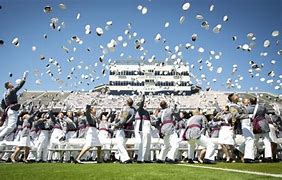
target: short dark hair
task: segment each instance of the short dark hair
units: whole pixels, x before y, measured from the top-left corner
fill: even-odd
[[[189,113],[185,111],[182,111],[183,116],[185,119],[189,119],[191,117]]]
[[[232,93],[228,95],[228,99],[231,103],[232,102],[232,98],[234,94],[235,93]]]
[[[127,101],[127,105],[131,107],[133,105],[133,101],[130,97]]]
[[[10,82],[5,82],[4,86],[7,90],[9,87]]]
[[[257,98],[256,97],[252,97],[251,99],[250,97],[250,102],[253,106],[254,105],[257,103]]]
[[[167,106],[167,104],[163,99],[160,103],[160,107],[163,109],[165,109]]]

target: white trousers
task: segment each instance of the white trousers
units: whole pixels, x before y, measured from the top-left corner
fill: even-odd
[[[18,111],[16,111],[9,109],[7,113],[7,116],[5,121],[2,127],[1,126],[0,137],[0,141],[2,141],[4,139],[11,139],[14,133],[11,133],[15,130],[17,122],[18,116]],[[10,156],[11,153],[5,153],[2,158],[3,160],[7,160]],[[7,148],[9,148],[8,146]]]
[[[270,132],[269,133],[271,141],[271,142],[279,144],[282,144],[282,138],[278,138],[275,131],[276,130],[273,124],[269,124]]]
[[[120,157],[121,162],[126,162],[124,161],[130,160],[130,158],[126,149],[125,140],[125,135],[124,130],[117,130],[116,133],[117,147]]]
[[[49,146],[49,148],[53,148],[52,149],[56,147],[58,147],[59,143],[60,144],[59,140],[64,134],[62,130],[60,129],[55,128],[54,130],[53,128],[53,131],[51,135]],[[59,157],[59,153],[56,152],[53,158],[53,151],[49,151],[48,154],[48,155],[47,159],[50,160],[59,160],[60,156]]]
[[[71,153],[72,155],[72,157],[76,157],[77,156],[77,152],[73,152],[67,151],[64,153],[64,161],[69,161],[70,159]],[[66,141],[67,141],[72,138],[76,138],[76,131],[70,131],[66,133]],[[64,147],[67,149],[71,148],[69,144],[68,144]]]
[[[5,136],[11,133],[16,127],[18,116],[18,111],[16,111],[9,109],[7,113],[7,117],[4,123],[6,126],[1,130],[0,135],[0,140],[3,140]],[[6,123],[7,120],[7,125]]]
[[[36,158],[37,161],[41,160],[43,161],[47,161],[48,150],[47,147],[48,149],[49,135],[49,130],[41,130],[41,131],[38,138],[36,145],[37,148],[36,155],[37,153]]]
[[[251,124],[250,119],[245,119],[241,121],[242,123],[242,133],[245,139],[244,143],[242,143],[239,147],[239,151],[241,151],[244,155],[244,159],[250,159],[254,160],[255,156],[255,144],[253,130]]]
[[[189,146],[188,147],[188,159],[194,159],[195,157],[195,151],[196,145],[200,145],[205,147],[206,149],[205,159],[211,160],[213,161],[215,160],[216,150],[216,146],[212,141],[211,139],[203,135],[201,135],[199,139],[192,139],[187,142],[191,145]]]
[[[1,156],[3,157],[0,158],[5,161],[9,159],[12,153],[8,152],[5,152],[3,156],[2,155],[2,152],[0,155]],[[9,141],[14,141],[14,133],[10,133],[9,135],[5,136],[4,140]],[[0,150],[6,150],[15,149],[15,147],[8,145],[4,146],[2,146],[1,145]]]
[[[143,120],[142,123],[142,132],[139,132],[140,120],[136,121],[135,122],[135,134],[136,146],[138,149],[138,153],[137,151],[138,156],[137,161],[149,161],[150,159],[150,154],[151,136],[151,125],[150,121],[146,120]]]
[[[142,132],[140,133],[141,137],[141,141],[139,145],[138,158],[137,160],[140,161],[150,161],[150,149],[151,141],[151,137],[150,133],[144,132]]]
[[[159,155],[158,159],[164,161],[167,156],[168,159],[175,160],[176,157],[178,152],[179,145],[178,141],[179,142],[178,136],[176,132],[172,133],[174,134],[169,135],[165,135],[163,139],[164,140],[164,144],[161,148],[161,151]]]
[[[262,138],[264,145],[264,150],[265,152],[264,157],[267,158],[272,158],[271,139],[270,141],[269,133],[262,133],[260,134],[255,134],[255,144],[257,145],[259,139]]]
[[[105,142],[110,141],[110,139],[109,132],[105,130],[99,130],[98,137],[101,143],[102,143],[103,157],[104,160],[109,160],[110,158],[110,151],[108,150],[103,150],[106,149],[110,149],[110,144],[108,144]]]

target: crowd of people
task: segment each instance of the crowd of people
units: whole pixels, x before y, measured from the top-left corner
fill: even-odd
[[[233,93],[229,94],[228,99],[229,103],[221,108],[215,100],[214,106],[215,110],[212,114],[206,114],[203,109],[197,108],[190,111],[181,110],[178,106],[178,102],[168,103],[165,98],[159,102],[159,106],[153,111],[146,110],[146,94],[141,94],[139,99],[135,100],[129,97],[121,106],[121,110],[116,110],[109,107],[105,109],[99,109],[94,105],[87,105],[84,110],[74,111],[59,111],[51,107],[48,111],[31,102],[28,107],[22,108],[18,101],[17,92],[24,86],[28,72],[25,72],[21,81],[15,87],[9,82],[5,83],[6,92],[1,103],[0,140],[0,157],[2,161],[22,162],[69,162],[80,163],[84,160],[92,160],[98,163],[107,162],[136,163],[176,163],[180,162],[213,164],[219,161],[252,163],[259,162],[279,162],[281,158],[280,150],[282,142],[282,121],[279,108],[274,107],[274,113],[269,113],[263,104],[259,102],[259,98],[245,98],[240,102],[237,94]],[[70,140],[81,141],[80,152],[66,150],[71,148]],[[129,138],[134,139],[134,151],[129,151],[125,141]],[[163,139],[162,143],[156,145],[151,142],[155,138]],[[66,149],[62,154],[52,150],[57,149]],[[183,147],[183,142],[187,142],[184,151],[180,151]],[[110,139],[115,139],[115,143],[106,143]],[[151,152],[152,146],[159,146],[155,150]],[[238,137],[242,138],[238,142]]]

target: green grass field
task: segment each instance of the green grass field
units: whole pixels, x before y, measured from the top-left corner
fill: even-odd
[[[211,179],[280,179],[278,178],[258,175],[250,174],[245,174],[237,172],[229,172],[218,170],[204,169],[196,167],[190,167],[178,165],[160,164],[108,164],[78,164],[44,163],[24,164],[18,163],[20,164],[0,164],[0,180],[9,179],[35,179],[39,180],[48,179],[140,179],[144,180],[155,179],[203,179],[201,180]],[[282,174],[282,163],[275,163],[265,164],[261,163],[257,164],[247,164],[237,163],[231,164],[223,163],[219,163],[215,165],[208,165],[210,167],[214,167],[243,170],[275,174]],[[197,166],[207,166],[207,165],[194,165]]]

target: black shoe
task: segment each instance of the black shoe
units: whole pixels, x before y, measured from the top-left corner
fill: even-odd
[[[195,164],[193,160],[192,159],[188,159],[187,163],[191,164]]]
[[[127,160],[121,163],[124,164],[132,164],[132,160],[128,159],[130,160]]]
[[[216,164],[216,162],[208,159],[204,159],[203,162],[205,164]]]
[[[156,163],[164,163],[164,161],[159,159],[158,160],[157,158]]]
[[[0,159],[0,163],[6,163],[6,160]]]
[[[244,159],[244,163],[254,163],[256,162],[252,159]]]
[[[144,163],[154,163],[151,161],[144,161]]]
[[[11,158],[9,158],[4,162],[8,163],[12,162]]]
[[[267,163],[273,162],[271,158],[265,158],[261,161]]]
[[[176,162],[173,160],[168,158],[164,161],[167,163],[171,164],[175,164]]]
[[[104,162],[104,160],[102,159],[98,159],[96,160],[97,164],[100,164]]]
[[[84,164],[79,160],[75,159],[74,162],[76,164]]]
[[[142,161],[136,161],[137,164],[141,164],[145,162]]]

